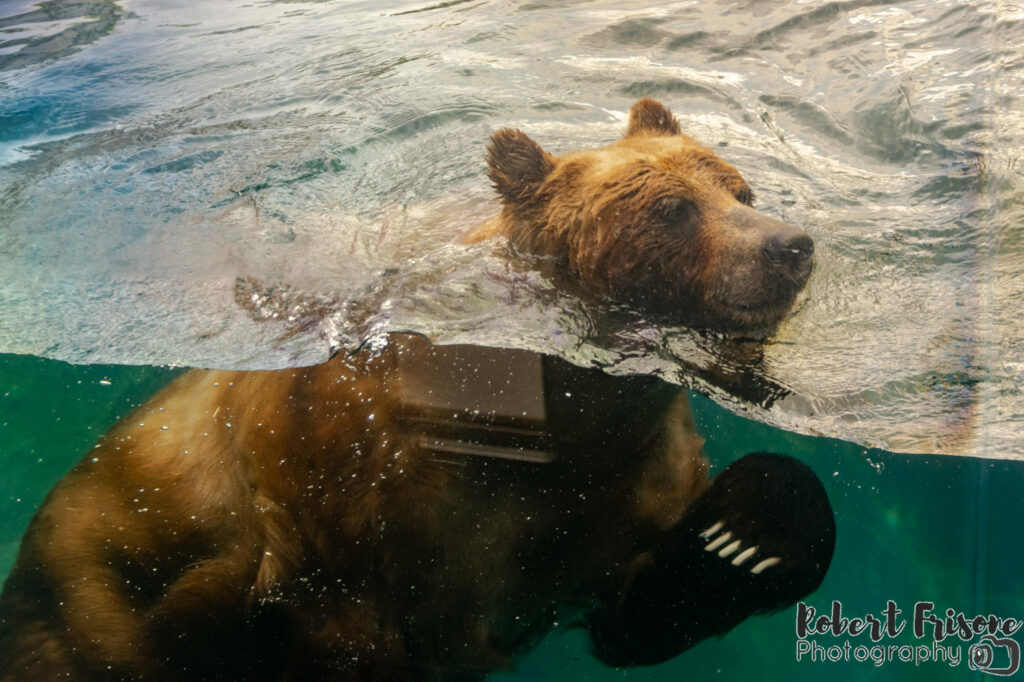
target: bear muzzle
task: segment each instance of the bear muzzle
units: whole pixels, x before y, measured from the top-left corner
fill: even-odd
[[[713,268],[705,270],[712,274],[699,283],[703,288],[704,310],[698,312],[700,324],[723,331],[748,332],[774,327],[790,313],[800,292],[805,288],[813,269],[814,244],[812,238],[801,229],[740,204],[735,204],[725,209],[712,223],[717,259]]]
[[[791,288],[796,294],[805,286],[813,268],[814,243],[810,236],[803,230],[777,219],[764,215],[746,205],[736,205],[728,211],[728,219],[732,227],[742,232],[753,233],[757,235],[762,266],[767,268],[769,276],[774,275],[780,279],[784,288]]]

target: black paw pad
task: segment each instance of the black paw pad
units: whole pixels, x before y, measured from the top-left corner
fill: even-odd
[[[595,612],[588,622],[598,657],[612,665],[653,664],[673,657],[706,637],[723,634],[754,613],[766,613],[791,605],[817,588],[826,574],[834,550],[835,536],[834,514],[821,483],[811,469],[792,457],[758,452],[736,461],[715,478],[707,491],[693,504],[679,524],[656,544],[647,560],[637,566],[622,594],[610,599],[607,607]]]
[[[683,546],[700,546],[705,556],[701,563],[709,570],[725,571],[722,579],[734,581],[736,590],[755,589],[759,594],[748,595],[757,612],[770,611],[790,604],[817,588],[830,564],[835,542],[834,514],[821,482],[809,467],[792,457],[757,452],[738,460],[714,479],[708,491],[693,505],[679,526]]]

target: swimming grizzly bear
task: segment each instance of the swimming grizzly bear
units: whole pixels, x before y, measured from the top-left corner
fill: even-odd
[[[753,192],[737,170],[681,131],[668,109],[646,97],[633,105],[625,137],[606,147],[553,157],[522,132],[505,128],[494,135],[488,152],[489,176],[503,201],[502,213],[466,236],[470,242],[502,233],[516,249],[556,258],[591,288],[612,298],[662,312],[691,325],[727,331],[747,331],[774,326],[786,316],[812,272],[813,242],[804,231],[753,210]]]
[[[758,453],[739,459],[710,481],[685,394],[655,377],[615,377],[532,352],[469,346],[436,346],[414,334],[391,334],[384,350],[341,353],[318,367],[267,371],[190,371],[114,427],[52,491],[32,522],[0,601],[0,681],[47,680],[475,680],[504,667],[555,627],[586,628],[597,656],[611,666],[642,665],[667,660],[708,636],[723,634],[748,616],[790,605],[819,586],[832,557],[835,530],[832,511],[820,481],[805,465],[782,455]],[[719,328],[752,328],[779,321],[809,273],[810,243],[802,232],[752,213],[749,188],[732,168],[680,134],[668,111],[644,99],[633,108],[626,139],[603,149],[552,158],[520,133],[500,131],[489,152],[491,176],[504,200],[503,215],[474,234],[505,233],[518,247],[555,256],[581,279],[606,287],[609,294],[679,309]]]

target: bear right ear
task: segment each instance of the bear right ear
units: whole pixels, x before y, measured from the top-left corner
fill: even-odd
[[[646,97],[637,101],[630,109],[630,117],[626,137],[641,135],[680,135],[681,131],[679,125],[668,108],[652,98]]]
[[[505,203],[514,206],[526,203],[534,196],[547,176],[554,168],[554,159],[522,131],[505,128],[493,134],[487,151],[488,175]]]

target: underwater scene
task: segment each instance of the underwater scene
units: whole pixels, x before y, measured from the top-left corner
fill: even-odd
[[[17,630],[21,649],[50,650],[29,623],[39,607],[59,612],[78,584],[47,592],[31,567],[12,574],[24,537],[59,553],[62,541],[26,529],[49,492],[77,464],[110,460],[141,423],[153,444],[217,423],[222,447],[251,452],[241,406],[274,404],[270,383],[244,389],[245,376],[304,377],[279,403],[317,416],[267,444],[267,461],[295,461],[299,441],[342,429],[315,410],[348,398],[320,385],[355,384],[395,354],[396,429],[441,464],[417,484],[437,500],[470,481],[435,509],[388,486],[329,488],[343,470],[306,471],[320,511],[267,531],[245,622],[186,621],[211,641],[184,640],[165,661],[188,660],[188,647],[225,661],[169,679],[298,679],[329,679],[654,680],[840,679],[949,680],[1015,677],[1020,671],[1024,594],[1018,582],[1024,511],[1024,203],[1023,4],[965,1],[586,0],[318,1],[9,0],[0,5],[0,476],[0,578],[29,601],[0,603],[0,659],[37,671],[11,653]],[[339,491],[361,501],[400,499],[410,525],[378,513],[350,546],[376,575],[413,556],[426,584],[374,595],[377,613],[333,595],[363,630],[328,633],[363,657],[319,668],[275,660],[277,627],[308,597],[284,588],[286,573],[306,590],[334,588],[329,567],[309,568],[287,538],[310,532],[310,546],[332,547],[340,535],[317,535],[302,523],[332,525],[326,500]],[[723,473],[759,452],[782,453],[806,465],[832,505],[834,552],[812,497],[769,490],[758,507]],[[172,568],[160,554],[117,554],[133,586],[126,610],[141,613],[214,553],[247,542],[191,528],[202,547]],[[770,578],[806,538],[829,549],[805,587],[754,609],[758,582],[730,582],[733,569]],[[81,501],[57,492],[49,499],[57,535],[88,545],[90,515],[107,503],[99,486]],[[528,234],[544,200],[546,211],[602,236],[569,255]],[[463,628],[494,651],[459,654],[443,635],[470,601],[499,614]],[[119,628],[103,610],[82,617],[81,649],[101,652]],[[195,412],[196,420],[115,424],[175,382],[140,414]],[[71,679],[126,679],[137,650]],[[692,620],[724,618],[729,625],[693,636],[672,614],[708,602]],[[684,410],[672,387],[681,387],[693,414],[682,434],[649,421]],[[669,260],[675,242],[658,241],[624,261],[655,223],[690,249]],[[250,484],[259,514],[280,520],[313,495],[275,506]],[[644,166],[643,190],[620,192],[621,158]],[[700,436],[711,488],[697,459],[659,461]],[[777,521],[778,556],[743,537]],[[132,514],[158,510],[156,489],[140,482]],[[379,470],[380,481],[409,477],[403,451]],[[477,566],[505,555],[522,561],[514,577]],[[534,528],[529,498],[551,513],[550,538]],[[575,581],[588,586],[561,603],[527,612]],[[638,599],[641,614],[668,611],[643,623],[630,610],[649,577],[655,593]],[[264,651],[248,668],[235,629]],[[406,641],[373,638],[391,622],[405,623]],[[383,412],[370,412],[344,429],[382,428]],[[231,525],[239,514],[225,502],[208,518]],[[676,282],[671,267],[685,270],[700,257],[699,277]],[[448,660],[451,667],[401,666],[398,660]],[[219,500],[222,486],[211,481],[194,499]],[[646,200],[652,176],[672,191]],[[0,669],[2,681],[48,677]],[[335,582],[358,593],[356,568]],[[224,592],[210,587],[196,603],[214,605]],[[168,458],[175,487],[187,476]],[[178,621],[154,607],[161,628]],[[628,576],[608,591],[603,575]],[[405,333],[437,345],[424,352]]]

